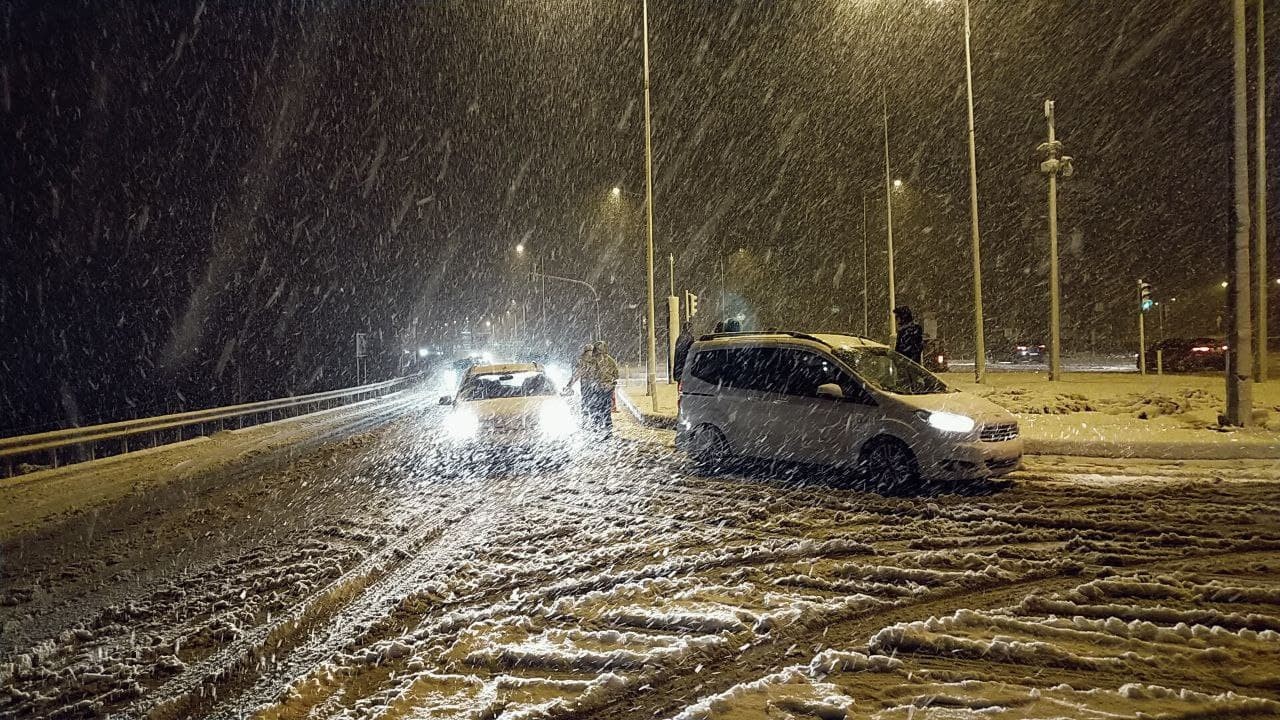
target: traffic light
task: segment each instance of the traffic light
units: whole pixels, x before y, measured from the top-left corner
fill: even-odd
[[[1140,292],[1140,300],[1141,310],[1144,312],[1151,310],[1154,304],[1151,294],[1151,288],[1150,284],[1142,280],[1138,281]]]
[[[698,296],[695,294],[690,292],[686,292],[687,319],[692,319],[697,314],[698,300]]]

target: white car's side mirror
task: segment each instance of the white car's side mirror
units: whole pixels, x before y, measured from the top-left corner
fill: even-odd
[[[453,405],[453,398],[447,395],[439,397],[439,405]]]
[[[817,398],[844,399],[844,394],[842,389],[838,384],[832,383],[828,383],[819,386],[816,391]]]

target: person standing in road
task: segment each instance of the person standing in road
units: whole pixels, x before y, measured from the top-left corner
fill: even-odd
[[[676,342],[672,372],[673,372],[673,378],[676,382],[680,381],[683,375],[683,371],[688,355],[690,349],[694,341],[693,334],[693,326],[691,321],[684,321],[682,325]]]
[[[596,379],[594,349],[593,344],[587,344],[583,346],[581,354],[577,360],[572,374],[566,386],[566,391],[571,391],[572,386],[576,381],[580,385],[580,413],[583,426],[587,428],[594,428],[597,424],[595,416],[596,404],[595,400],[596,392]]]
[[[894,314],[898,327],[896,346],[896,351],[917,363],[921,363],[924,343],[923,330],[920,324],[915,322],[912,311],[906,306],[899,306],[894,309]]]
[[[607,437],[612,436],[612,414],[615,388],[620,372],[616,361],[608,352],[605,341],[597,341],[594,346],[592,366],[595,386],[595,417],[598,429]]]
[[[570,390],[575,382],[582,382],[582,392],[585,397],[586,384],[584,379],[589,371],[589,367],[593,358],[593,344],[586,344],[582,346],[580,355],[576,360],[570,377],[565,386],[566,391]]]

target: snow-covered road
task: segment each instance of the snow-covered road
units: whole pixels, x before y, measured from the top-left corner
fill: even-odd
[[[627,426],[614,444],[585,449],[566,467],[461,470],[448,464],[435,441],[437,414],[425,413],[265,469],[225,474],[217,484],[190,479],[138,491],[111,507],[5,542],[0,598],[0,717],[521,718],[1009,717],[1197,716],[1210,708],[1223,717],[1280,715],[1280,469],[1263,462],[1173,463],[1039,457],[1008,484],[928,497],[892,497],[805,480],[795,469],[700,477],[669,447],[670,433]]]

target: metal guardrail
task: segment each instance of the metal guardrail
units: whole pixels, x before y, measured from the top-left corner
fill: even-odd
[[[162,445],[184,440],[183,430],[199,425],[199,432],[189,435],[193,437],[205,434],[205,425],[216,424],[218,430],[225,429],[229,421],[234,421],[238,428],[314,412],[380,396],[403,388],[419,376],[409,376],[363,386],[270,400],[82,427],[76,427],[0,439],[0,471],[5,477],[14,475],[15,461],[24,458],[44,460],[39,465],[57,467],[61,464],[91,460],[102,455],[122,454],[130,451],[131,439],[142,438],[132,449]],[[74,458],[67,458],[61,450],[77,448]]]

